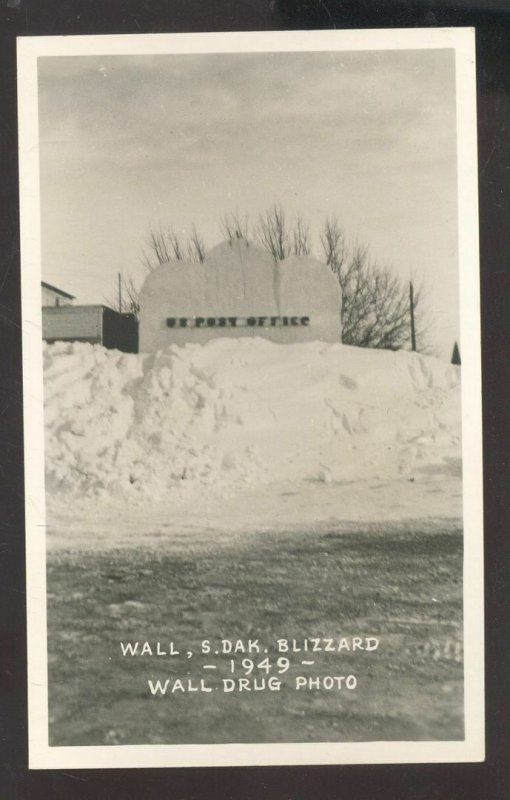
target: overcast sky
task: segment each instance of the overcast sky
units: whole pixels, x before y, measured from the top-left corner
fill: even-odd
[[[453,50],[412,50],[408,51],[84,57],[47,57],[39,59],[39,97],[43,279],[77,296],[77,302],[104,302],[105,296],[115,296],[116,272],[141,277],[140,253],[151,225],[171,224],[176,231],[188,231],[194,222],[210,247],[222,240],[218,222],[223,213],[237,209],[255,223],[259,212],[279,201],[289,214],[300,213],[311,223],[316,254],[320,254],[319,230],[326,216],[336,215],[348,237],[368,245],[373,257],[407,279],[424,280],[428,290],[430,340],[448,357],[458,334],[455,78]]]

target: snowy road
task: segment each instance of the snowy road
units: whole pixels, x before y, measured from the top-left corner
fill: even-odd
[[[164,504],[145,505],[126,510],[114,504],[94,508],[89,505],[48,514],[48,550],[106,550],[114,548],[146,547],[173,548],[181,543],[196,546],[201,541],[207,546],[233,541],[252,532],[293,531],[297,534],[301,532],[319,532],[333,528],[346,533],[359,530],[360,523],[370,530],[391,526],[399,530],[428,532],[438,528],[457,529],[461,526],[461,496],[459,479],[445,476],[439,488],[437,480],[390,482],[355,482],[336,485],[313,481],[275,487],[259,487],[231,497],[212,497],[172,507]],[[427,507],[431,513],[422,513]]]

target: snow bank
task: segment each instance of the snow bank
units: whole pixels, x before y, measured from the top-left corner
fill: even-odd
[[[270,484],[314,482],[330,484],[372,480],[429,480],[460,475],[460,369],[432,358],[404,352],[375,351],[319,342],[281,345],[262,339],[221,339],[202,345],[173,346],[151,355],[130,355],[89,345],[57,343],[44,348],[47,498],[62,506],[72,498],[109,498],[131,506],[150,501],[197,499],[213,494],[234,495],[242,489]]]

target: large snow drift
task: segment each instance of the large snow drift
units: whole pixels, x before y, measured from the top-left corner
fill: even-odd
[[[454,484],[456,496],[460,497],[460,369],[430,357],[404,352],[375,351],[319,342],[280,345],[258,338],[212,341],[205,345],[172,346],[153,355],[130,355],[89,345],[58,343],[44,348],[46,451],[46,492],[51,507],[58,508],[90,498],[92,506],[115,502],[124,509],[161,502],[171,509],[212,497],[231,498],[247,491],[259,491],[259,499],[276,492],[276,487],[306,491],[308,498],[343,486],[343,496],[356,495],[356,485],[393,487],[393,504],[398,503],[398,487],[411,483],[426,483],[430,497]],[[341,509],[329,503],[329,514],[342,516]],[[434,516],[433,506],[415,511]],[[372,492],[374,509],[378,501]]]

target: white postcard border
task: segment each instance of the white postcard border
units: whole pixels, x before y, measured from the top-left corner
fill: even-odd
[[[24,407],[29,733],[29,765],[31,769],[149,767],[456,762],[481,761],[484,757],[483,593],[481,390],[477,186],[476,112],[474,30],[469,28],[321,31],[82,36],[64,37],[28,37],[18,39],[18,79]],[[453,742],[398,742],[275,744],[143,745],[49,747],[48,738],[48,703],[46,625],[46,571],[43,400],[40,287],[41,273],[37,61],[40,56],[319,51],[338,50],[399,50],[455,48],[456,58],[460,298],[462,381],[464,556],[465,740]]]

